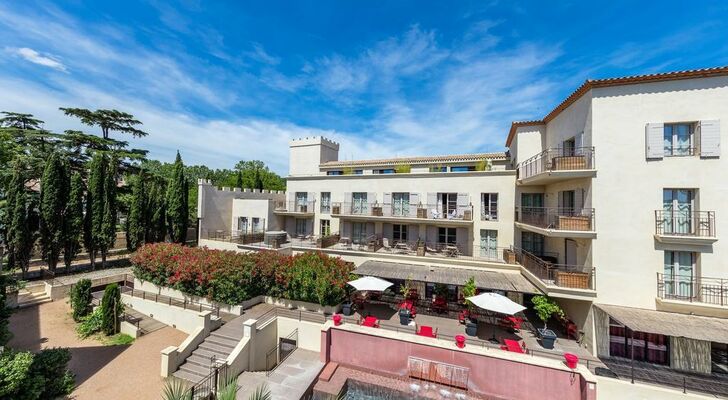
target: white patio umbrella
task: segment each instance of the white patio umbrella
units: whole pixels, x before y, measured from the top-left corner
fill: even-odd
[[[492,292],[486,292],[478,295],[466,298],[469,301],[474,305],[480,308],[502,314],[513,315],[527,308],[511,300],[505,296]]]
[[[376,277],[367,276],[362,278],[361,278],[348,282],[347,283],[359,291],[384,291],[394,284],[390,282]]]

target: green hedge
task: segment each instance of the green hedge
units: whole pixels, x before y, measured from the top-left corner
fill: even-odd
[[[54,348],[43,350],[36,354],[29,352],[24,352],[9,350],[0,353],[0,399],[27,400],[52,399],[70,393],[74,387],[74,378],[72,373],[67,369],[67,365],[71,358],[70,350],[64,348]]]
[[[81,279],[72,287],[70,295],[70,301],[72,309],[72,314],[74,321],[79,322],[92,311],[92,295],[91,291],[92,283],[90,279]]]

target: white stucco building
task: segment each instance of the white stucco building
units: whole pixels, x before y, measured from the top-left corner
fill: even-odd
[[[283,247],[282,251],[299,252],[315,247],[354,262],[363,273],[401,281],[401,270],[415,275],[427,297],[434,283],[448,283],[456,297],[459,284],[434,280],[435,271],[458,269],[477,276],[479,288],[502,291],[514,299],[526,303],[532,294],[543,293],[557,300],[578,328],[581,344],[602,359],[629,359],[705,375],[728,372],[728,243],[720,235],[728,230],[728,161],[720,148],[728,133],[728,67],[710,69],[587,81],[542,119],[512,123],[504,152],[352,161],[338,161],[339,144],[320,137],[291,140],[286,194],[249,193],[256,199],[236,198],[232,191],[200,190],[200,243],[208,246],[249,251],[263,246]],[[215,241],[212,232],[223,231],[232,239],[252,232],[252,218],[258,218],[257,231],[286,231],[288,243],[269,240],[257,247],[263,236],[243,241]]]

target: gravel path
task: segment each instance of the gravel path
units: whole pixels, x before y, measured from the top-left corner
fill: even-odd
[[[163,385],[160,375],[161,363],[160,351],[169,346],[178,346],[188,335],[169,327],[164,328],[143,336],[129,346],[106,346],[93,339],[79,339],[75,332],[75,324],[70,316],[70,307],[63,299],[19,310],[11,317],[10,328],[15,337],[9,343],[10,347],[35,351],[50,347],[69,347],[73,355],[69,366],[76,375],[76,388],[69,398],[81,400],[90,399],[116,399],[123,400],[150,399],[159,400]]]

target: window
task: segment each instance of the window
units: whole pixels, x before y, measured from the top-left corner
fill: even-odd
[[[495,260],[499,258],[497,247],[497,230],[489,230],[481,229],[480,232],[480,256],[484,258]]]
[[[462,172],[475,171],[475,166],[452,166],[450,169],[451,172]]]
[[[305,236],[307,232],[306,225],[306,219],[301,219],[297,218],[296,220],[295,218],[296,224],[295,232],[297,236]]]
[[[664,156],[688,156],[694,154],[694,139],[693,134],[695,125],[691,123],[677,123],[673,124],[664,124]]]
[[[321,219],[320,222],[321,227],[320,231],[320,235],[323,236],[329,236],[331,233],[331,227],[330,220],[325,219]]]
[[[307,212],[308,199],[307,192],[296,192],[295,195],[295,211],[298,212]]]
[[[246,217],[238,217],[238,223],[237,230],[241,232],[242,233],[247,233],[248,231],[248,218]]]
[[[693,233],[693,218],[695,191],[690,189],[663,189],[663,232],[667,234],[674,234],[676,235]]]
[[[252,219],[252,229],[253,233],[258,233],[263,231],[263,229],[260,218],[254,217]]]
[[[635,331],[631,330],[610,317],[609,324],[610,356],[614,357],[629,358],[634,354],[634,359],[638,361],[643,361],[656,364],[669,364],[669,354],[668,349],[669,337],[664,335]]]
[[[357,170],[353,170],[352,173],[354,175],[361,175],[363,174],[363,170],[361,169],[355,169]]]
[[[334,175],[343,175],[343,170],[333,170],[331,171],[327,171],[327,175],[331,176]]]
[[[437,283],[427,282],[425,285],[425,299],[433,300],[435,295],[445,295],[448,302],[458,302],[458,289],[456,285],[449,285]]]
[[[684,299],[692,299],[694,296],[696,254],[691,252],[677,251],[665,251],[664,256],[664,287],[665,295],[673,298]]]
[[[393,227],[393,241],[396,242],[407,242],[408,238],[408,225],[394,224]]]
[[[575,156],[576,152],[576,142],[575,138],[570,138],[572,139],[565,140],[563,143],[562,155],[566,157]]]
[[[359,222],[352,222],[352,242],[355,244],[366,244],[367,233],[366,228],[366,224]]]
[[[559,211],[559,215],[572,215],[578,212],[576,209],[576,194],[575,190],[569,190],[565,191],[559,191],[558,205],[560,209]]]
[[[452,215],[453,212],[457,210],[457,193],[438,193],[438,202],[441,206],[441,211],[444,216]]]
[[[321,208],[320,212],[323,213],[330,213],[331,201],[331,193],[329,192],[322,192],[320,197],[321,201]]]
[[[448,227],[438,227],[438,243],[443,244],[456,244],[456,228]]]
[[[438,173],[447,172],[447,167],[445,166],[435,166],[429,168],[429,172],[434,173]]]
[[[409,216],[410,208],[410,193],[392,193],[392,215],[397,216]]]
[[[523,250],[528,252],[537,256],[542,256],[544,253],[544,236],[535,233],[529,232],[521,232],[521,246]]]
[[[367,214],[368,210],[367,193],[365,192],[356,192],[352,194],[352,214]]]
[[[396,173],[395,169],[391,168],[386,168],[388,169],[379,169],[373,170],[373,173],[376,174],[392,174]]]
[[[498,218],[498,193],[481,193],[481,220],[491,220],[496,221]]]

